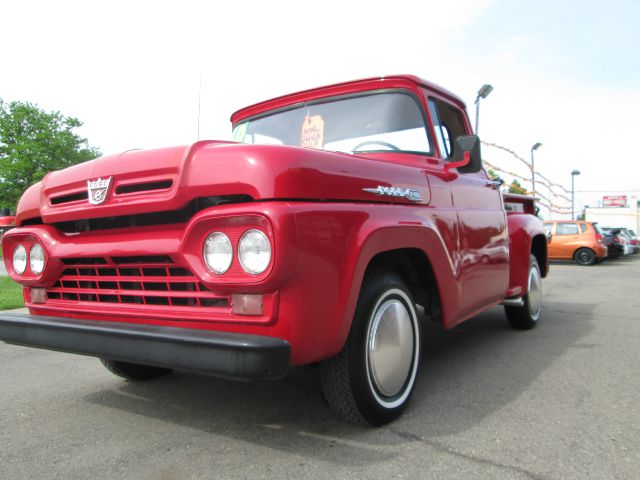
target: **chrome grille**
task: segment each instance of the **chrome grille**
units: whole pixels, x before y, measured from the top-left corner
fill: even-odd
[[[219,296],[200,283],[190,271],[174,264],[169,256],[115,256],[108,257],[62,258],[65,268],[57,282],[52,287],[47,289],[47,300],[51,302],[93,302],[103,304],[144,305],[182,307],[229,307],[228,298]]]

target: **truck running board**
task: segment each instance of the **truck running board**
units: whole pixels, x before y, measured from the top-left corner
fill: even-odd
[[[507,306],[517,307],[521,307],[524,306],[524,301],[523,297],[509,297],[511,298],[506,298],[502,300],[501,304]]]

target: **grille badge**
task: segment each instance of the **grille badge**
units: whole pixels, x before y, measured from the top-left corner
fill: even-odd
[[[87,180],[88,190],[88,199],[90,204],[94,205],[98,205],[104,202],[106,199],[112,178],[113,177],[109,177],[104,179],[99,178],[95,181]]]

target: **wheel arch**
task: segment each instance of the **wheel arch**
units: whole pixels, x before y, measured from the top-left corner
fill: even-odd
[[[541,271],[541,275],[544,279],[547,276],[549,267],[548,262],[548,248],[547,239],[545,235],[540,234],[534,236],[531,241],[531,247],[530,252],[535,256]]]
[[[400,248],[402,249],[389,250],[378,253],[370,260],[365,271],[365,277],[377,270],[389,270],[395,272],[403,279],[415,302],[422,307],[424,312],[433,321],[442,322],[442,309],[440,297],[440,291],[431,262],[426,253],[418,248]]]
[[[455,325],[456,305],[459,301],[459,293],[454,271],[453,260],[443,240],[436,229],[424,225],[419,227],[397,226],[380,228],[371,232],[363,241],[359,250],[358,258],[351,277],[347,295],[346,306],[342,320],[342,330],[339,335],[339,344],[343,344],[349,332],[361,286],[366,274],[374,268],[388,268],[399,273],[404,279],[408,279],[408,286],[416,302],[423,301],[425,294],[420,288],[431,282],[438,300],[438,315],[445,329]]]

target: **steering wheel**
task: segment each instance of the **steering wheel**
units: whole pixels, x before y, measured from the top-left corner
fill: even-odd
[[[353,152],[359,151],[360,148],[366,145],[377,145],[385,147],[391,150],[399,151],[401,149],[400,148],[390,143],[382,141],[372,140],[370,141],[366,141],[362,142],[353,148]]]

